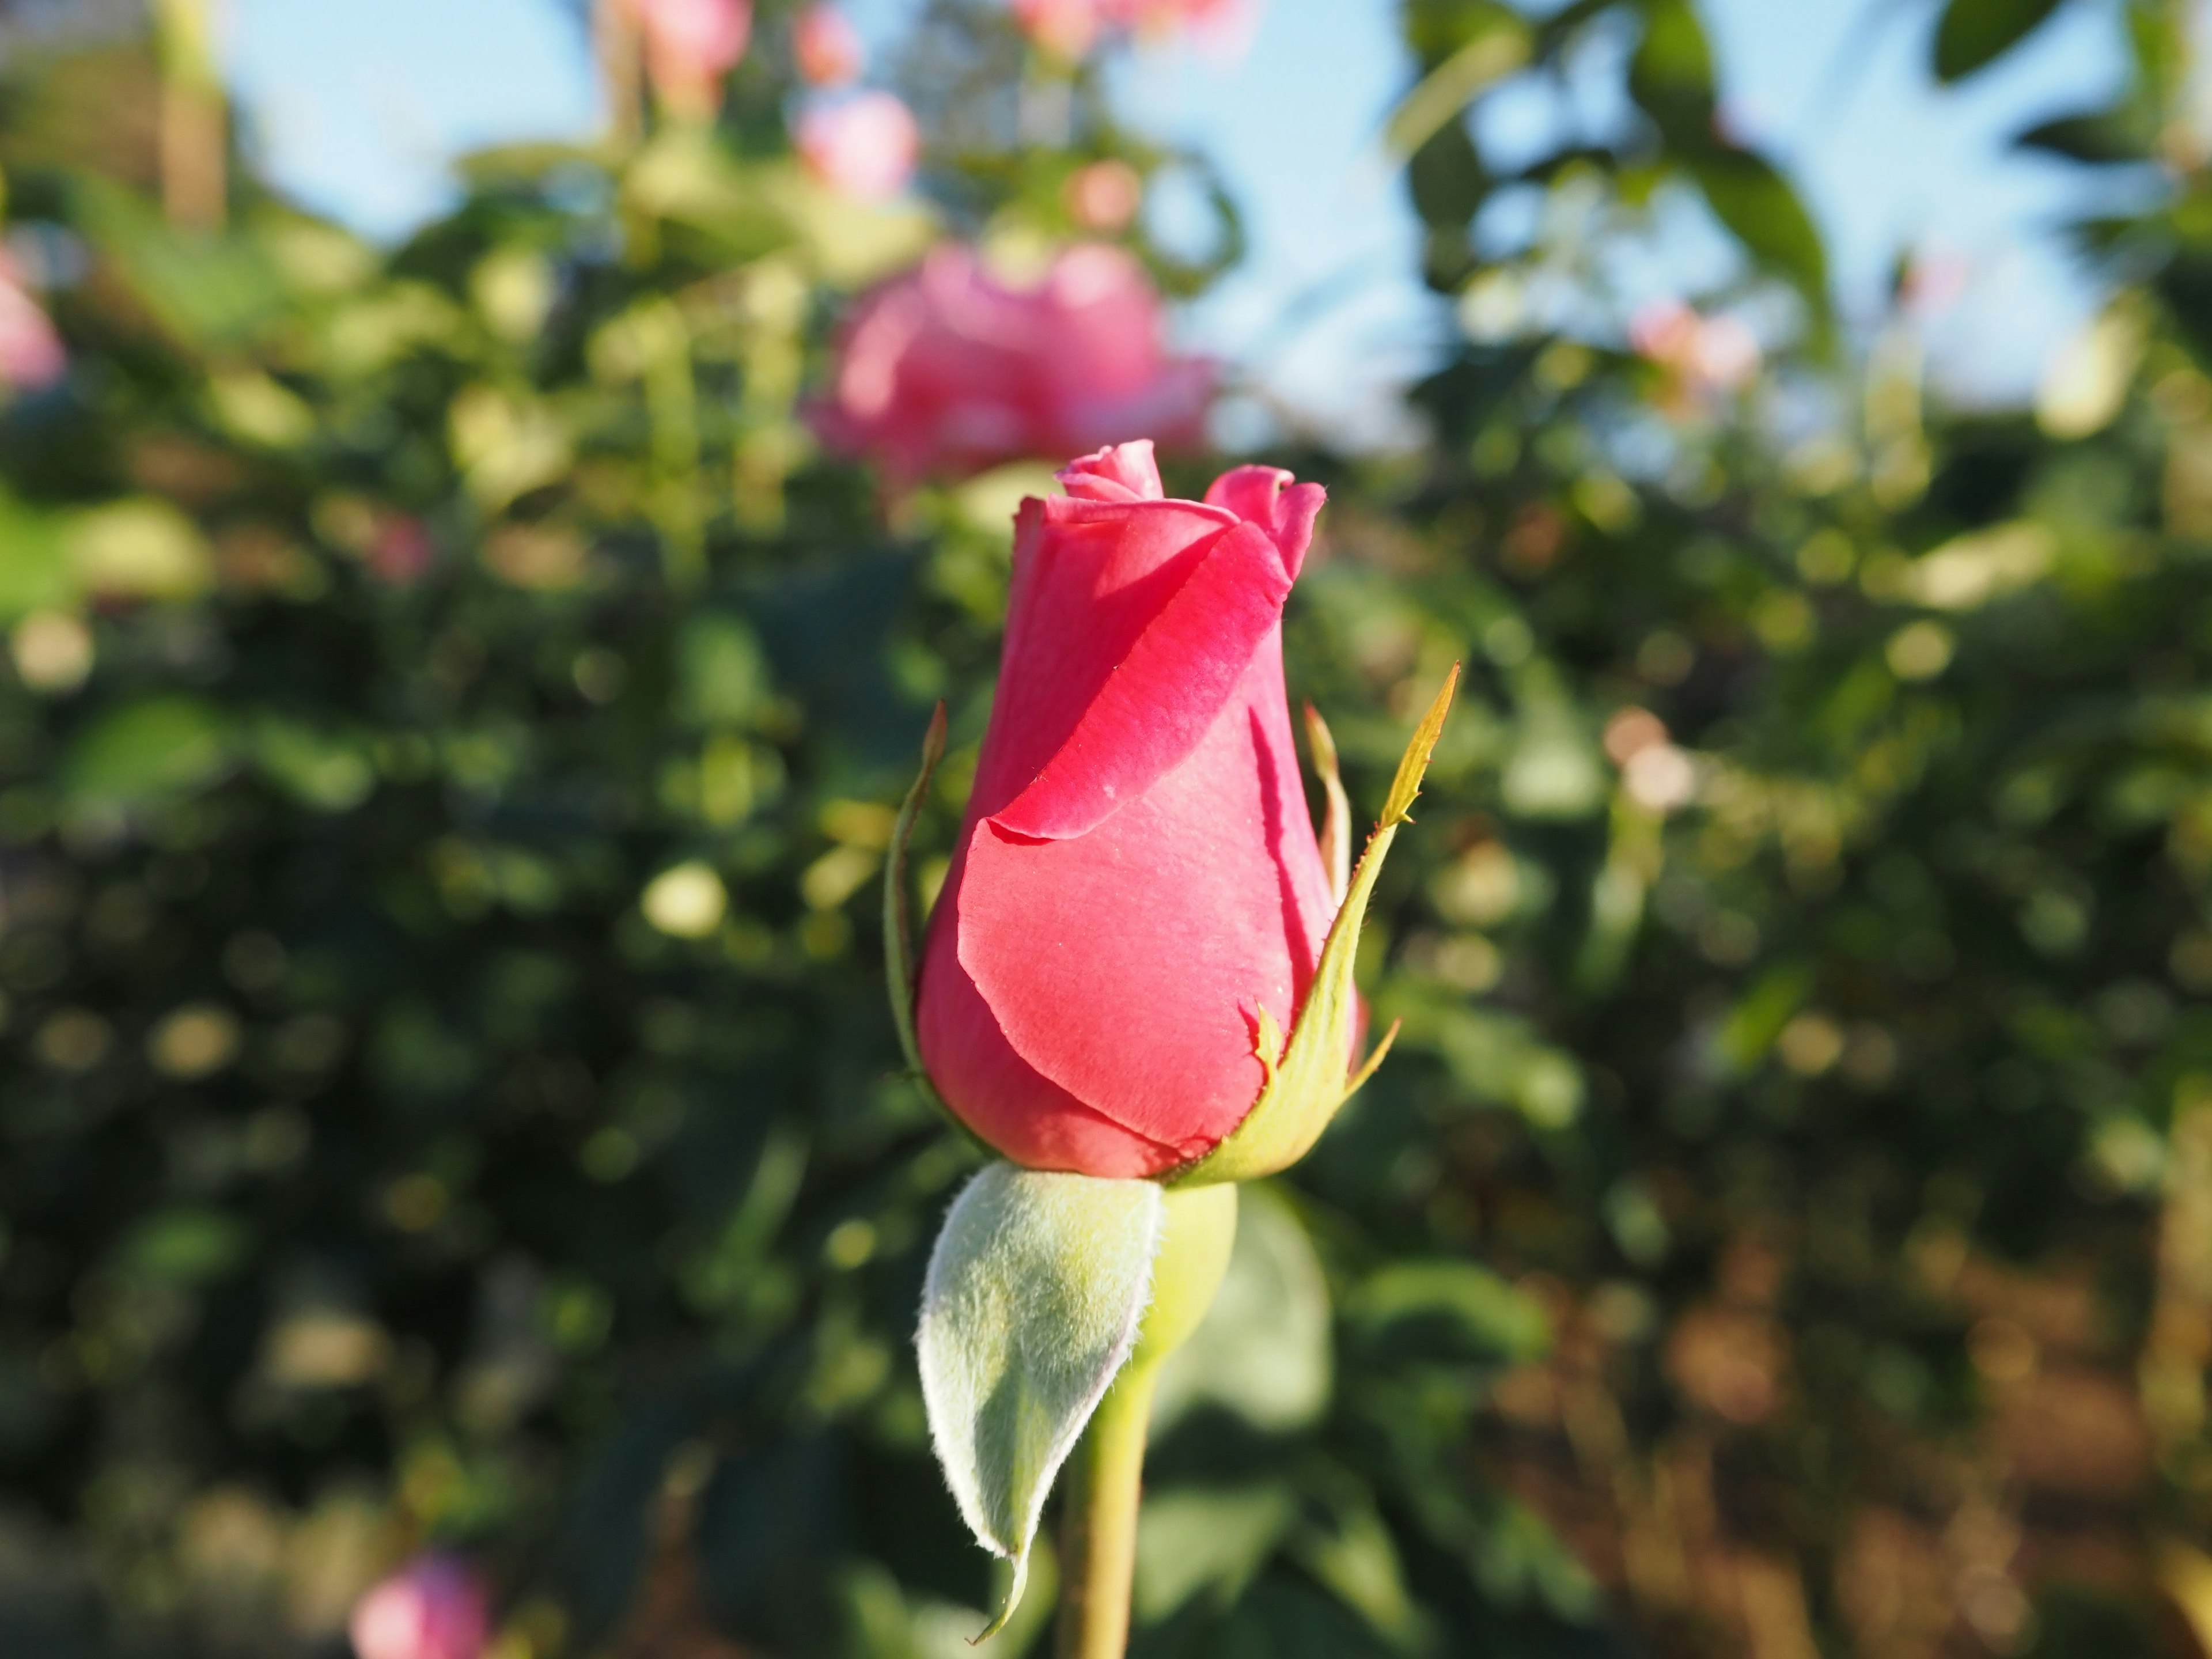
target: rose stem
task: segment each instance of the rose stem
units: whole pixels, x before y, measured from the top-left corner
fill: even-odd
[[[1128,1632],[1143,1463],[1158,1364],[1132,1365],[1102,1400],[1079,1448],[1063,1511],[1063,1587],[1057,1650],[1059,1659],[1123,1659]]]

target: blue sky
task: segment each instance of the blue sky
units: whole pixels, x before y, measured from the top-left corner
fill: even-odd
[[[1931,326],[1938,369],[1960,393],[1987,400],[2024,398],[2051,350],[2081,322],[2095,297],[2049,228],[2084,203],[2087,181],[2071,167],[2010,151],[2008,136],[2053,112],[2087,105],[2116,85],[2124,64],[2117,0],[2071,0],[2026,48],[1960,89],[1934,88],[1924,69],[1934,7],[1884,0],[1700,0],[1720,56],[1729,118],[1793,171],[1826,233],[1846,313],[1871,311],[1900,250],[1933,250],[1958,263],[1967,283],[1962,298]],[[1191,343],[1243,363],[1277,402],[1346,436],[1386,430],[1393,389],[1423,362],[1448,319],[1413,276],[1418,230],[1377,143],[1382,120],[1410,78],[1390,0],[1269,0],[1249,52],[1231,64],[1175,46],[1139,52],[1115,68],[1114,94],[1133,124],[1213,155],[1248,214],[1253,258],[1181,323]],[[269,170],[300,198],[381,236],[399,234],[445,200],[449,157],[489,143],[589,132],[597,119],[598,92],[575,9],[546,0],[230,0],[226,56]],[[875,42],[893,41],[916,0],[848,0],[849,9]]]

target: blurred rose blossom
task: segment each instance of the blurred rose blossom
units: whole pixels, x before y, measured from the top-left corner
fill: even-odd
[[[489,1601],[480,1579],[463,1561],[444,1553],[421,1556],[370,1589],[354,1607],[348,1630],[357,1659],[479,1659],[489,1640]]]
[[[1073,61],[1088,54],[1107,31],[1130,33],[1160,40],[1188,30],[1218,46],[1236,50],[1248,40],[1256,19],[1257,0],[1012,0],[1015,22],[1036,46],[1056,56]]]
[[[842,87],[859,77],[865,52],[860,33],[848,16],[835,5],[819,3],[809,5],[799,15],[794,26],[793,44],[794,57],[800,77],[810,85],[823,88]]]
[[[714,113],[716,83],[744,58],[750,40],[753,17],[751,0],[630,0],[643,35],[647,70],[657,93],[678,114],[704,120]]]
[[[1085,57],[1096,44],[1103,22],[1101,0],[1013,0],[1012,10],[1017,25],[1035,46],[1055,57],[1072,61]]]
[[[831,394],[813,413],[817,433],[836,451],[874,459],[896,489],[933,473],[970,473],[1010,460],[1085,453],[1144,434],[1169,446],[1195,446],[1216,382],[1212,364],[1170,356],[1164,346],[1162,303],[1143,266],[1124,251],[1096,244],[1065,250],[1037,283],[1019,286],[990,272],[973,250],[948,244],[933,251],[919,269],[880,288],[858,303],[841,333]]]
[[[1679,300],[1655,301],[1638,309],[1629,325],[1630,344],[1639,356],[1668,370],[1685,390],[1707,394],[1740,390],[1757,376],[1762,365],[1762,353],[1755,336],[1741,319],[1732,316],[1705,317]]]
[[[1143,179],[1127,162],[1110,158],[1090,163],[1072,173],[1064,187],[1063,199],[1072,218],[1086,229],[1109,234],[1121,231],[1133,221],[1142,202]]]
[[[58,382],[68,369],[68,357],[64,343],[44,309],[24,285],[12,261],[0,254],[0,384],[27,390],[39,390]]]
[[[435,549],[426,527],[419,519],[402,513],[380,516],[365,558],[372,574],[393,586],[409,586],[427,573],[434,557]]]
[[[920,149],[920,134],[915,118],[903,102],[890,92],[870,90],[813,104],[801,114],[795,136],[797,149],[809,173],[826,187],[860,200],[884,201],[897,196],[911,179]]]

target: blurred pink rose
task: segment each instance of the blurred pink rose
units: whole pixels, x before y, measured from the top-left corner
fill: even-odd
[[[357,1659],[479,1659],[489,1639],[489,1602],[481,1582],[465,1564],[449,1555],[428,1553],[377,1584],[354,1607],[348,1630]]]
[[[373,575],[393,586],[409,586],[426,574],[434,561],[435,549],[428,531],[421,520],[405,514],[390,514],[379,517],[374,538],[368,547],[366,561]]]
[[[912,179],[920,148],[920,133],[914,117],[902,101],[887,91],[868,90],[814,104],[801,113],[796,134],[796,146],[805,168],[818,182],[840,193],[862,200],[882,201],[897,196]]]
[[[971,473],[1008,460],[1081,454],[1142,435],[1189,447],[1199,442],[1216,378],[1212,364],[1169,356],[1164,344],[1161,301],[1142,265],[1121,249],[1086,244],[1065,251],[1036,286],[1012,286],[986,270],[973,250],[948,244],[933,251],[921,266],[863,298],[842,329],[831,393],[813,413],[817,433],[835,450],[873,458],[896,489],[933,472]]]
[[[794,26],[793,47],[797,68],[802,79],[814,87],[830,88],[846,85],[859,77],[865,53],[859,33],[848,18],[835,6],[818,0],[802,11]]]
[[[1741,319],[1732,316],[1705,317],[1677,300],[1654,301],[1639,308],[1629,323],[1629,342],[1637,354],[1668,370],[1683,389],[1706,394],[1739,390],[1756,377],[1762,365],[1762,353],[1755,336]]]
[[[647,73],[659,95],[677,113],[692,118],[711,118],[717,106],[716,84],[744,58],[752,25],[752,0],[629,0],[642,31]]]
[[[1072,218],[1085,229],[1110,234],[1124,229],[1134,218],[1142,203],[1143,179],[1127,162],[1110,158],[1090,163],[1070,175],[1063,189],[1063,201]]]
[[[1103,0],[1107,16],[1122,27],[1156,37],[1188,30],[1223,44],[1236,44],[1247,36],[1256,21],[1257,0]]]
[[[1036,46],[1070,61],[1086,56],[1106,31],[1115,30],[1162,39],[1188,29],[1222,46],[1237,47],[1248,38],[1256,20],[1257,0],[1011,0],[1016,23]]]
[[[1102,0],[1013,0],[1012,9],[1017,25],[1036,46],[1056,57],[1073,62],[1087,55],[1096,43],[1103,25]]]
[[[0,384],[27,390],[39,390],[59,381],[69,364],[65,347],[45,311],[21,283],[13,262],[0,254]]]

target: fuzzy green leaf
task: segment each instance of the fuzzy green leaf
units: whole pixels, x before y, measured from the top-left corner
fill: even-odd
[[[1035,1171],[998,1162],[981,1171],[956,1199],[930,1257],[917,1341],[923,1395],[937,1454],[963,1517],[981,1544],[1014,1564],[1006,1601],[983,1637],[997,1632],[1018,1604],[1043,1503],[1060,1468],[1134,1346],[1151,1291],[1165,1202],[1153,1182]]]

